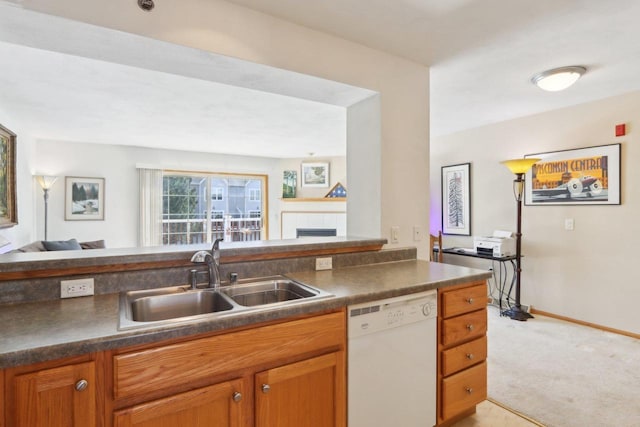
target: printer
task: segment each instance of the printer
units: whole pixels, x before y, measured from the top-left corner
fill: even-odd
[[[499,230],[495,230],[492,236],[474,236],[474,248],[478,254],[496,257],[503,257],[516,255],[516,240],[513,236],[513,232]]]

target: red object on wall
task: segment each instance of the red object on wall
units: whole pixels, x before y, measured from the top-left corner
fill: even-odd
[[[615,136],[617,137],[626,135],[626,125],[624,124],[619,124],[615,126]]]

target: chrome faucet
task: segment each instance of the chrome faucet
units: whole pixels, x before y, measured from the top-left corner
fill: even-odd
[[[221,281],[220,277],[219,266],[220,255],[219,244],[223,239],[216,239],[213,244],[211,251],[202,250],[195,253],[191,258],[191,262],[198,263],[206,263],[209,271],[209,286],[217,290],[220,286]]]

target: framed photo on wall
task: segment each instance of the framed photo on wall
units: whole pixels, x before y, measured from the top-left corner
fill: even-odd
[[[470,183],[470,163],[465,163],[456,165],[446,166],[442,166],[442,230],[443,234],[458,235],[471,235]]]
[[[329,187],[329,163],[323,162],[317,162],[313,163],[301,163],[301,177],[302,187]]]
[[[296,198],[297,178],[297,172],[292,170],[284,170],[283,173],[283,187],[282,198]]]
[[[16,135],[8,129],[0,125],[0,228],[6,228],[11,227],[17,224],[16,185],[16,173],[15,169],[16,155]]]
[[[66,177],[65,178],[65,220],[104,220],[105,178]]]
[[[534,206],[563,205],[621,205],[620,193],[621,167],[621,144],[606,145],[591,147],[525,155],[525,157],[541,158],[527,173],[525,177],[525,205]]]

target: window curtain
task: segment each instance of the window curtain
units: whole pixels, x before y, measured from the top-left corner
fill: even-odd
[[[140,202],[139,219],[139,246],[143,247],[150,246],[158,246],[162,245],[162,213],[163,215],[162,205],[163,175],[162,170],[154,169],[138,168],[139,180],[139,198]]]

